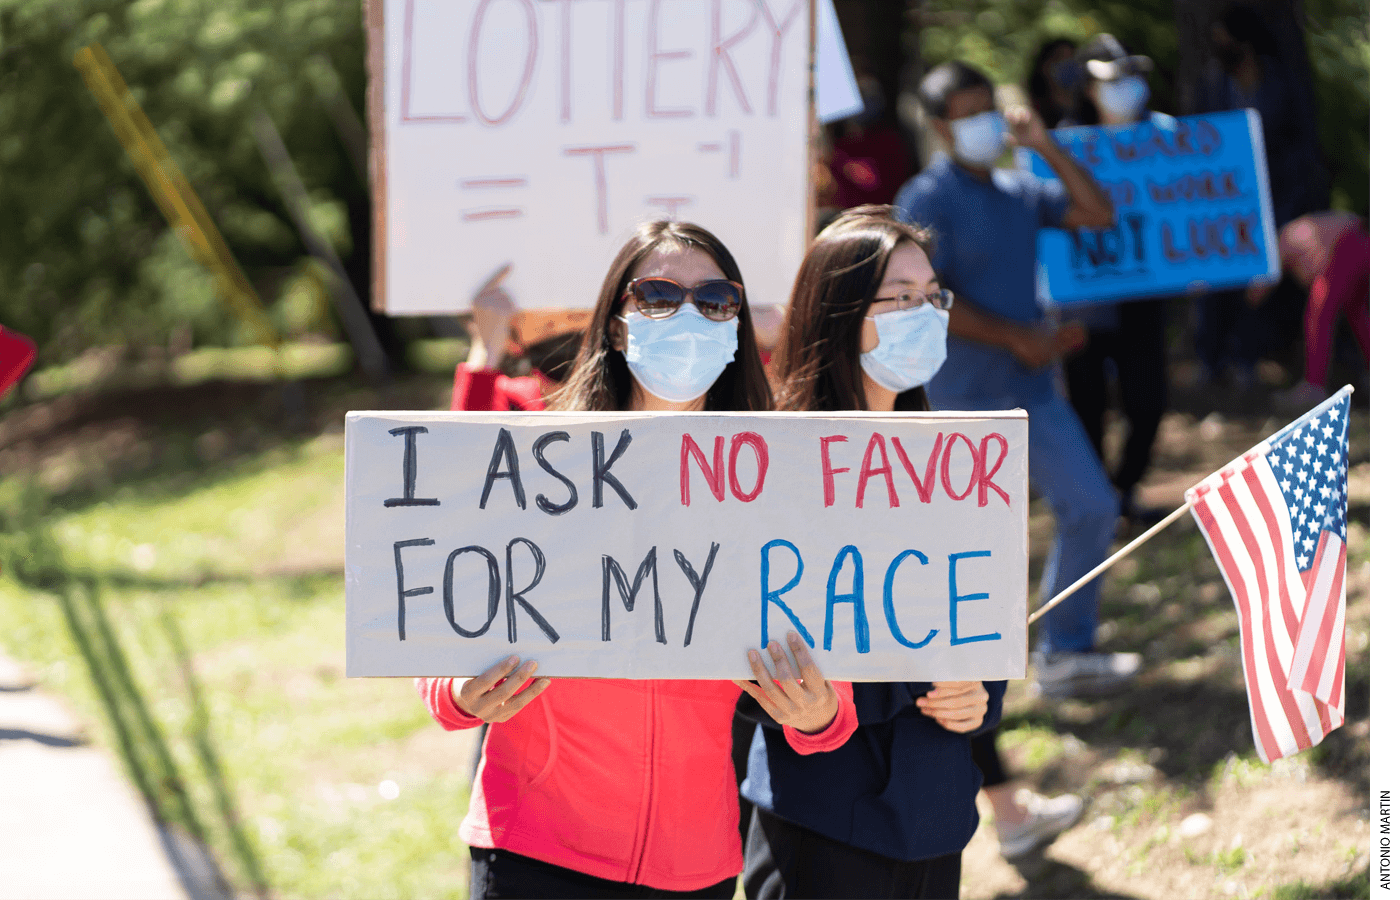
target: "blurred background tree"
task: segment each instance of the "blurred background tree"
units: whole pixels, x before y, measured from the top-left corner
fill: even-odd
[[[274,120],[313,198],[315,223],[341,254],[357,292],[368,297],[369,201],[351,133],[363,118],[365,75],[361,4],[346,0],[0,0],[0,272],[0,322],[33,336],[40,345],[40,365],[61,362],[99,344],[156,347],[244,343],[252,338],[215,296],[211,278],[190,259],[163,219],[72,63],[75,51],[96,40],[105,47],[287,334],[334,332],[324,302],[327,275],[300,242],[253,139],[251,112],[260,105]],[[1024,84],[1030,59],[1041,40],[1060,35],[1079,41],[1106,30],[1158,62],[1151,78],[1156,108],[1178,113],[1182,9],[1217,2],[1206,0],[836,0],[853,59],[906,108],[910,89],[931,65],[961,57],[987,70],[999,84]],[[1369,22],[1367,0],[1258,0],[1262,5],[1285,4],[1300,11],[1318,104],[1320,137],[1332,177],[1334,206],[1369,213]],[[402,349],[393,334],[413,333],[414,322],[376,323],[392,357]]]
[[[369,203],[362,177],[336,129],[326,98],[343,92],[360,115],[365,91],[364,46],[360,4],[343,0],[288,0],[278,3],[218,0],[0,0],[0,210],[0,320],[38,340],[42,362],[63,361],[96,344],[148,346],[242,343],[252,338],[215,296],[212,278],[191,260],[158,211],[72,61],[76,50],[94,41],[103,44],[286,334],[325,329],[323,273],[309,263],[255,144],[249,118],[255,106],[266,108],[281,132],[312,195],[314,220],[343,257],[361,295],[367,295]]]

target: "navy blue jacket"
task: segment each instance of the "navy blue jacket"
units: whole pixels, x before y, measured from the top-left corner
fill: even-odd
[[[740,790],[744,797],[766,811],[835,840],[899,860],[920,860],[962,851],[979,825],[975,801],[983,777],[971,758],[970,735],[952,733],[921,713],[914,701],[932,689],[931,683],[854,683],[853,694],[860,726],[843,746],[834,751],[802,756],[793,751],[770,720],[755,732],[749,755],[748,774]],[[991,729],[1000,721],[1006,681],[984,682],[989,695],[987,715],[975,734]],[[747,695],[740,702],[740,713],[762,722],[766,717]]]

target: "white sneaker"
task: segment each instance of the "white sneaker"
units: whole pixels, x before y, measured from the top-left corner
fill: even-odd
[[[998,822],[997,829],[1002,857],[1011,860],[1026,855],[1038,847],[1051,842],[1061,833],[1074,824],[1083,812],[1083,800],[1071,793],[1049,798],[1022,788],[1016,792],[1017,803],[1027,810],[1027,818],[1018,825],[1007,827]]]
[[[1141,669],[1142,657],[1137,653],[1051,652],[1036,651],[1031,656],[1036,669],[1036,683],[1039,695],[1053,699],[1109,695],[1128,686]]]

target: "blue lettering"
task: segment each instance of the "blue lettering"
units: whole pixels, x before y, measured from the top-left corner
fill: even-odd
[[[804,568],[800,552],[792,543],[781,539],[775,539],[765,544],[761,550],[761,646],[765,647],[769,644],[768,627],[768,609],[770,603],[777,605],[786,615],[809,646],[815,649],[815,640],[796,615],[782,600],[781,596],[796,587],[801,578]],[[791,551],[796,559],[797,566],[795,574],[783,587],[775,591],[769,589],[770,563],[770,551],[779,545]]]
[[[847,545],[841,549],[834,562],[828,578],[824,637],[823,648],[829,651],[832,647],[834,608],[837,603],[851,603],[854,607],[854,626],[856,647],[859,653],[868,653],[870,649],[869,629],[864,604],[863,573],[863,560],[855,545]],[[836,594],[836,581],[848,555],[854,559],[854,566],[851,592],[846,594]]]
[[[924,639],[916,643],[908,640],[903,633],[896,620],[893,597],[894,578],[899,565],[908,557],[916,557],[921,565],[927,565],[928,561],[927,557],[919,551],[911,549],[900,553],[888,567],[884,583],[883,602],[885,616],[892,635],[900,644],[913,649],[919,649],[928,644],[938,633],[937,629],[931,629]]]
[[[986,592],[964,595],[957,594],[956,571],[957,560],[976,557],[991,557],[991,552],[986,550],[959,553],[949,555],[949,588],[951,645],[956,646],[962,644],[983,641],[1000,640],[1002,635],[998,632],[967,637],[959,637],[957,616],[959,603],[969,601],[988,599],[990,595]]]

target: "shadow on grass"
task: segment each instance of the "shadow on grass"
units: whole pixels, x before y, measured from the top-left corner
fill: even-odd
[[[192,784],[176,763],[170,740],[151,711],[148,699],[132,673],[128,658],[105,607],[103,584],[94,577],[75,575],[63,567],[58,547],[35,515],[33,499],[19,515],[27,519],[21,556],[9,545],[6,566],[24,586],[55,596],[75,648],[82,658],[113,733],[122,762],[154,820],[161,825],[162,844],[189,896],[235,896],[228,880],[207,851],[216,835],[200,812],[191,791]],[[269,897],[269,887],[258,854],[242,826],[211,735],[205,703],[177,622],[167,611],[163,619],[193,710],[187,736],[195,748],[205,789],[214,795],[222,838],[237,861],[243,883],[259,897]]]
[[[1095,886],[1092,874],[1083,870],[1043,856],[1039,850],[1011,862],[1026,883],[1026,889],[1016,893],[1001,892],[997,898],[1044,898],[1050,900],[1065,898],[1092,900],[1136,900],[1133,895],[1104,890]]]
[[[90,454],[84,478],[57,488],[49,498],[49,509],[56,513],[78,512],[109,499],[115,490],[134,489],[153,502],[217,485],[241,475],[267,453],[343,427],[344,412],[354,409],[438,409],[450,382],[439,376],[406,375],[383,389],[349,377],[314,379],[299,383],[299,399],[288,401],[287,384],[215,380],[194,386],[164,386],[67,396],[10,411],[0,425],[0,450],[10,450],[11,466],[32,471],[64,450]],[[93,441],[94,434],[111,439]]]

